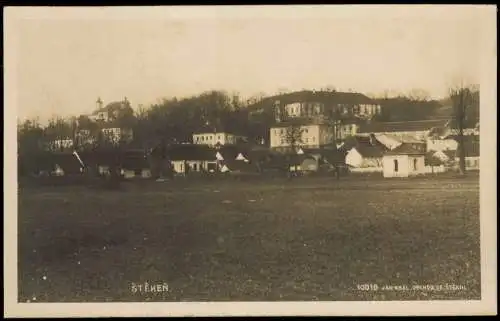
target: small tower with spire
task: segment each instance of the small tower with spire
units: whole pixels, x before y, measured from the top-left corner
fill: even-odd
[[[97,110],[98,110],[102,109],[103,105],[103,102],[99,96],[96,102],[96,104]]]

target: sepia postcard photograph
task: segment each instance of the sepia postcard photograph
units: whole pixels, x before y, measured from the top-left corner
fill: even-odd
[[[496,5],[330,5],[234,6],[86,7],[7,7],[4,11],[4,317],[193,316],[276,316],[309,315],[380,316],[403,315],[493,315],[497,314],[496,102]]]

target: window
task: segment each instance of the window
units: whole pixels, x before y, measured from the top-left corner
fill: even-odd
[[[417,158],[413,159],[413,168],[416,172],[417,168],[417,159],[415,159]]]
[[[303,132],[308,133],[308,129],[307,128],[303,130],[305,131]]]
[[[196,171],[197,171],[197,165],[195,162],[193,165],[193,170]]]
[[[282,136],[283,132],[283,129],[280,129],[280,133]]]
[[[398,160],[394,160],[394,172],[398,172]]]

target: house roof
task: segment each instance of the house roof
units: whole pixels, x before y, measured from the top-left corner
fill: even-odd
[[[224,165],[231,171],[246,172],[257,172],[258,168],[255,164],[251,162],[247,162],[239,160],[225,160],[221,163]]]
[[[247,153],[246,148],[238,147],[240,146],[228,145],[222,145],[216,149],[215,153],[218,153],[217,152],[222,156],[224,160],[231,160],[235,159],[238,155],[240,152],[244,155],[248,154]]]
[[[319,91],[304,90],[286,93],[265,98],[248,108],[251,110],[257,110],[265,106],[271,106],[276,101],[280,101],[283,105],[300,102],[318,102],[326,104],[345,104],[349,105],[356,104],[377,104],[377,102],[363,94],[354,92],[324,91]]]
[[[393,141],[403,143],[423,143],[423,141],[417,139],[412,135],[406,135],[408,134],[402,135],[382,134],[376,134],[376,138],[379,139],[384,139],[384,137],[385,137]]]
[[[179,144],[168,147],[166,151],[167,158],[174,161],[187,160],[201,160],[212,161],[216,160],[216,150],[210,147],[205,145],[187,144]]]
[[[386,152],[386,155],[423,155],[426,153],[422,151],[415,148],[414,144],[404,143],[397,147],[392,150]]]
[[[446,126],[449,120],[443,119],[439,119],[437,120],[422,120],[416,121],[394,122],[373,122],[362,124],[360,126],[358,133],[369,133],[392,132],[403,132],[422,131],[426,131],[430,130],[434,128],[441,128]]]
[[[323,160],[324,160],[333,165],[336,164],[344,164],[345,162],[345,154],[343,151],[337,150],[326,150],[321,153]]]
[[[385,150],[384,148],[378,145],[361,144],[355,147],[354,148],[365,158],[378,158],[383,157]]]
[[[282,121],[278,123],[272,125],[271,128],[283,128],[291,126],[315,126],[313,125],[322,126],[329,126],[327,122],[323,120],[316,118],[302,117],[298,117],[296,118],[290,118],[285,121]]]
[[[385,151],[389,150],[372,135],[367,137],[359,136],[351,136],[346,138],[343,145],[339,149],[340,152],[347,152],[354,148],[364,157],[371,158],[375,158],[382,157]]]

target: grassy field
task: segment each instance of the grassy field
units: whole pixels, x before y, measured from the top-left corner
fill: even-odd
[[[195,183],[191,181],[125,183],[121,191],[97,190],[85,187],[63,187],[23,188],[19,190],[19,301],[43,302],[180,301],[369,300],[480,299],[479,200],[479,182],[477,176],[464,179],[451,178],[415,179],[345,179],[319,178],[279,179],[263,181],[207,181]],[[143,284],[168,284],[168,291],[156,292],[132,291],[132,283]],[[412,289],[412,285],[443,285],[447,283],[458,285],[463,289],[432,290]],[[384,285],[409,286],[406,290],[384,290]],[[362,284],[378,284],[378,290],[364,291]]]

